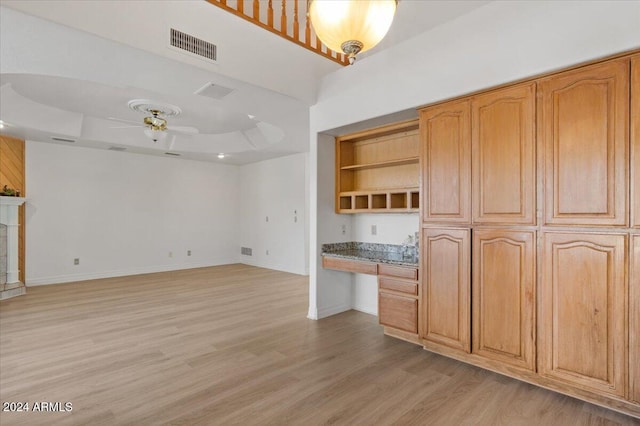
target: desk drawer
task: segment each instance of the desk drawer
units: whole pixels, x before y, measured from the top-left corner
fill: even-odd
[[[377,274],[377,264],[370,262],[323,256],[322,264],[323,268],[332,269],[351,272],[368,274],[375,275]]]
[[[398,266],[387,264],[380,264],[378,268],[378,274],[381,275],[391,276],[400,278],[404,278],[412,280],[418,280],[418,270],[415,268]]]
[[[380,324],[413,333],[417,333],[417,319],[418,301],[413,298],[394,295],[380,292],[379,295],[379,320]]]
[[[390,290],[404,293],[417,296],[418,294],[418,286],[417,282],[399,280],[382,276],[378,277],[380,291],[381,290]]]

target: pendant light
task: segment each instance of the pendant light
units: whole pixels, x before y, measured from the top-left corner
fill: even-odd
[[[396,10],[397,0],[310,0],[309,7],[309,18],[318,38],[331,50],[344,53],[348,56],[350,64],[354,62],[357,54],[371,49],[383,39],[390,27]]]

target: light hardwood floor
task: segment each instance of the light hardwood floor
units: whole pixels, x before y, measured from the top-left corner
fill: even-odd
[[[0,401],[72,402],[72,412],[46,413],[0,413],[1,425],[73,424],[78,425],[146,425],[153,424],[212,425],[312,425],[329,424],[352,425],[617,425],[639,424],[639,420],[424,351],[420,347],[384,336],[375,316],[352,311],[318,321],[306,320],[308,290],[306,277],[243,265],[242,264],[30,288],[26,296],[0,302]]]

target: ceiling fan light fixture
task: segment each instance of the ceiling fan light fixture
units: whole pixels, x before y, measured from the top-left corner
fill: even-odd
[[[155,142],[162,141],[167,138],[167,133],[164,131],[159,129],[155,129],[151,127],[149,128],[145,128],[144,130],[144,134]]]
[[[391,25],[397,6],[397,0],[310,0],[309,9],[309,16],[315,32],[319,39],[330,49],[336,52],[341,52],[347,55],[352,65],[357,54],[369,50],[379,43],[386,35]]]

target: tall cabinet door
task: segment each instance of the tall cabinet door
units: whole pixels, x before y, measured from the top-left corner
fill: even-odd
[[[545,232],[543,236],[544,243],[539,324],[539,373],[590,390],[623,396],[625,392],[626,357],[627,329],[625,325],[626,272],[626,235],[616,234],[590,234]]]
[[[536,261],[535,256],[536,240],[534,231],[486,230],[473,231],[473,245],[472,260],[473,266],[472,295],[473,353],[491,359],[532,370],[535,370],[535,279]]]
[[[473,223],[535,224],[535,164],[535,82],[494,91],[475,97],[472,102],[472,145],[473,177],[472,181]]]
[[[640,404],[640,235],[633,235],[630,246],[631,266],[630,270],[629,309],[629,321],[630,326],[629,335],[630,339],[629,346],[629,364],[630,370],[629,375],[630,381],[630,385],[629,399]]]
[[[631,79],[631,169],[631,225],[640,228],[640,55],[635,55],[631,61],[631,70],[632,74]]]
[[[626,209],[628,197],[628,128],[629,106],[629,60],[618,60],[556,75],[542,81],[539,85],[540,100],[538,137],[542,139],[544,150],[545,203],[545,223],[571,225],[626,225],[628,220]]]
[[[425,109],[420,112],[420,129],[422,140],[421,148],[422,196],[422,221],[427,222],[470,223],[471,150],[470,123],[470,102],[467,100],[448,103]]]
[[[469,352],[470,346],[470,229],[461,229],[424,228],[422,234],[422,253],[423,289],[422,298],[424,328],[423,333],[426,341],[443,345]]]

